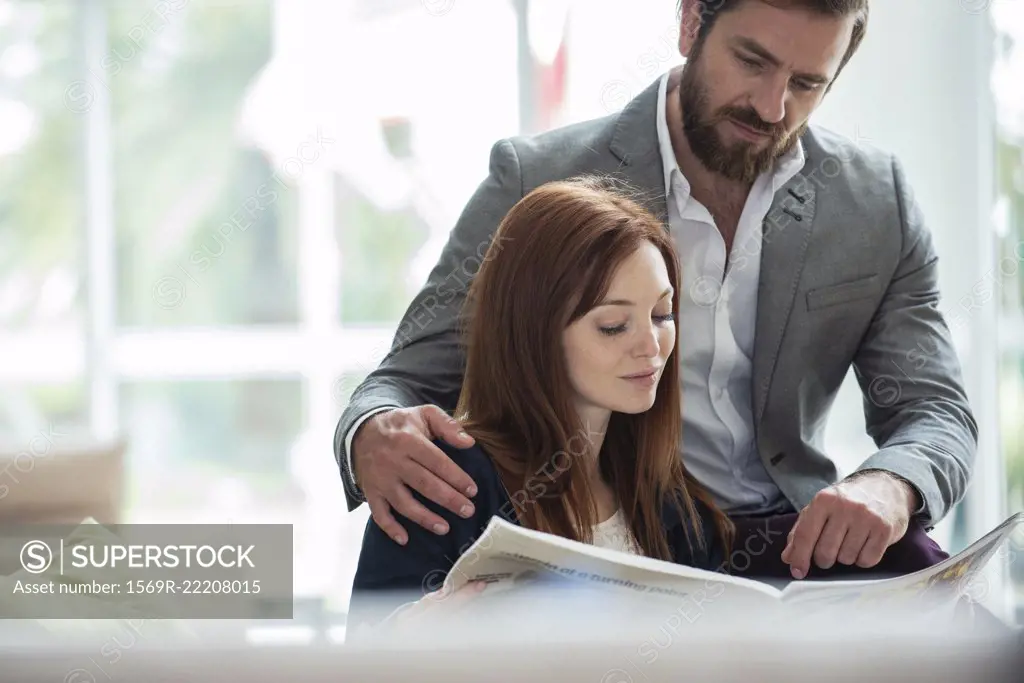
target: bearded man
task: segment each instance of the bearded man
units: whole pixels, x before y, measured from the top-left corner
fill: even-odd
[[[375,522],[399,544],[411,533],[448,533],[440,508],[469,517],[476,484],[431,442],[436,437],[465,448],[474,442],[450,416],[460,393],[464,361],[459,345],[458,316],[470,282],[503,215],[528,192],[550,181],[591,174],[621,178],[665,224],[680,252],[683,287],[677,322],[683,395],[681,456],[686,467],[734,520],[786,519],[780,542],[756,553],[799,580],[818,570],[884,568],[883,557],[911,530],[920,537],[946,515],[966,492],[975,456],[978,430],[962,385],[961,368],[938,305],[937,260],[933,242],[899,162],[890,153],[864,148],[809,121],[862,41],[868,21],[868,0],[684,0],[679,5],[681,68],[671,69],[616,114],[531,136],[502,139],[491,150],[490,171],[465,208],[434,270],[399,325],[392,351],[354,393],[335,433],[335,451],[351,509],[367,500]],[[878,449],[844,479],[822,444],[829,410],[851,365],[862,388],[867,429]],[[925,552],[909,565],[946,557]]]

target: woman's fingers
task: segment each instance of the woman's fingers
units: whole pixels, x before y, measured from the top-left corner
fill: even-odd
[[[427,594],[408,609],[400,614],[401,623],[406,624],[418,620],[428,614],[430,618],[439,617],[447,617],[458,613],[477,596],[484,590],[487,585],[485,581],[471,581],[453,592],[444,587],[440,589]]]

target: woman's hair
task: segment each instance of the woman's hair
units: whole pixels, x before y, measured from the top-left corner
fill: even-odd
[[[529,193],[506,214],[472,283],[461,318],[467,365],[455,416],[494,461],[523,525],[587,543],[598,520],[586,464],[592,439],[576,410],[563,342],[563,332],[605,297],[616,269],[647,241],[662,253],[673,289],[672,310],[678,313],[680,283],[677,258],[670,237],[660,222],[609,180],[591,176],[549,183]],[[639,545],[650,558],[671,559],[661,514],[664,503],[674,504],[690,523],[686,531],[691,545],[706,545],[694,499],[714,512],[717,531],[727,545],[731,542],[732,524],[716,507],[705,490],[688,474],[680,458],[681,404],[677,343],[664,368],[652,408],[640,414],[612,413],[600,452],[600,473],[613,489]]]

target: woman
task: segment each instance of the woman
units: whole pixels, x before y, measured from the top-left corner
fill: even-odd
[[[593,177],[545,184],[520,200],[502,221],[486,257],[469,290],[462,316],[467,368],[455,415],[476,443],[467,450],[436,442],[478,484],[474,515],[465,520],[415,494],[422,503],[445,519],[451,531],[441,537],[410,523],[408,544],[400,546],[369,520],[353,586],[351,619],[369,618],[363,607],[391,608],[412,592],[438,589],[446,573],[496,514],[523,526],[583,542],[711,570],[722,568],[733,527],[686,471],[678,455],[681,404],[675,321],[679,294],[678,262],[670,238],[660,222],[636,203]],[[430,608],[439,601],[421,600],[406,616]]]

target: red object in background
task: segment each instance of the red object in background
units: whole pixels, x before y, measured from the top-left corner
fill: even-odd
[[[565,99],[567,54],[567,46],[565,36],[565,29],[554,58],[551,64],[545,64],[534,61],[534,68],[536,88],[536,107],[535,120],[538,131],[545,131],[562,125],[563,121],[562,116]]]

